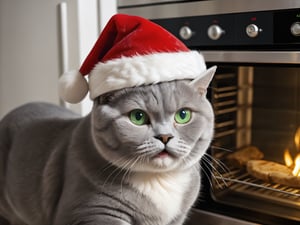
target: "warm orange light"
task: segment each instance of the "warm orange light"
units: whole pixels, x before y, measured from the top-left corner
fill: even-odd
[[[300,127],[299,127],[296,132],[294,138],[294,140],[296,147],[297,150],[300,151]]]
[[[284,161],[286,166],[292,170],[292,174],[295,176],[299,176],[300,178],[300,153],[298,153],[294,160],[288,148],[287,147],[284,151]],[[294,141],[296,146],[297,151],[300,152],[300,127],[299,127],[296,132],[294,137]]]
[[[293,161],[293,159],[290,153],[289,149],[285,149],[284,152],[284,161],[287,167],[288,167],[293,170],[292,171],[292,172],[294,176],[300,176],[300,153],[298,154],[297,155],[295,159]]]
[[[295,159],[295,166],[292,173],[293,173],[294,176],[300,176],[300,154],[298,154]]]
[[[290,168],[291,167],[292,167],[294,163],[291,155],[289,149],[285,149],[284,152],[284,161],[286,166]]]

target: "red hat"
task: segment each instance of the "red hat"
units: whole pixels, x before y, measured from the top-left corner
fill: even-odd
[[[60,79],[59,90],[61,98],[66,101],[72,103],[77,103],[81,101],[90,90],[91,100],[105,93],[124,88],[157,83],[167,81],[183,79],[193,79],[200,76],[207,69],[202,55],[196,51],[189,50],[180,40],[158,25],[146,19],[136,16],[117,14],[112,17],[106,26],[78,72],[69,72],[64,74]],[[89,74],[89,82],[83,77]]]

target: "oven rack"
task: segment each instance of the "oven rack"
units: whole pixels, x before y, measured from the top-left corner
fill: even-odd
[[[237,193],[271,201],[275,203],[278,203],[299,208],[300,206],[300,189],[287,186],[279,184],[273,184],[265,182],[255,178],[248,174],[245,170],[241,169],[237,169],[222,174],[218,173],[214,173],[215,183],[215,187],[220,191],[224,190],[229,191],[227,190],[233,191]]]

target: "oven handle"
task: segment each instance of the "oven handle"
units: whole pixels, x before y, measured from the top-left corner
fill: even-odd
[[[206,62],[223,63],[255,63],[260,64],[258,63],[277,64],[300,64],[300,51],[201,51],[206,61]]]

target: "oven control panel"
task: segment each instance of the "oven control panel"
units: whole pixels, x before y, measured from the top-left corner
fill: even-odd
[[[264,48],[270,48],[274,49],[274,46],[280,48],[295,48],[300,46],[300,9],[291,9],[287,10],[266,11],[256,12],[238,13],[202,16],[197,16],[181,18],[160,19],[152,20],[168,30],[184,42],[188,47],[200,47],[205,48],[206,46],[210,48],[229,47],[242,47],[249,48],[253,47]]]

